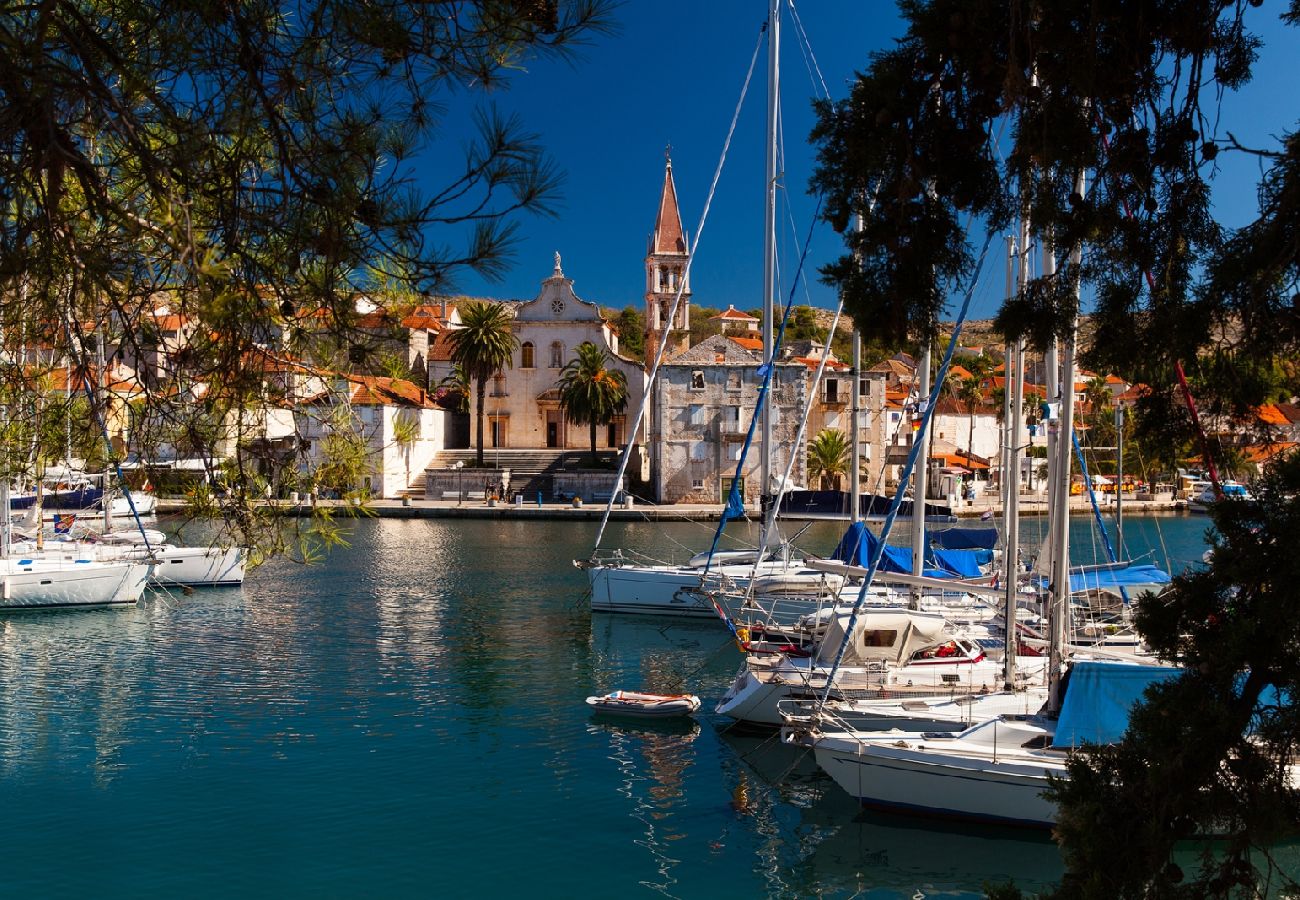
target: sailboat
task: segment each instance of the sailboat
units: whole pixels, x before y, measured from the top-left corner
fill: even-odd
[[[131,605],[139,601],[151,568],[150,562],[126,561],[107,562],[85,557],[64,558],[18,552],[10,545],[11,529],[9,518],[6,514],[0,522],[0,612],[107,607]],[[8,484],[0,481],[0,511],[8,507]]]
[[[1043,794],[1051,777],[1065,777],[1068,754],[1085,742],[1096,744],[1116,742],[1126,730],[1129,710],[1150,684],[1180,675],[1180,670],[1167,667],[1080,661],[1073,666],[1059,717],[1004,715],[981,721],[957,733],[912,735],[886,732],[816,730],[797,742],[812,746],[818,764],[842,787],[864,805],[965,819],[1046,828],[1055,825],[1056,807]]]
[[[604,553],[597,550],[587,559],[574,562],[588,573],[592,612],[619,612],[706,618],[720,615],[708,594],[720,590],[749,590],[756,581],[822,596],[834,586],[824,574],[805,569],[786,543],[769,542],[767,533],[757,549],[720,556],[715,548],[686,565],[648,564],[630,558],[619,551]],[[767,34],[769,74],[768,101],[766,217],[764,239],[763,365],[769,367],[773,360],[773,298],[775,286],[775,209],[778,178],[776,148],[779,43],[781,4],[770,2]],[[632,433],[641,425],[668,342],[667,337],[688,282],[696,248],[686,249],[669,162],[652,249],[662,226],[683,241],[680,277],[676,279],[674,300],[663,321],[664,339],[656,341],[650,375]],[[770,406],[764,405],[762,420],[761,480],[765,494],[770,484],[768,448],[772,447]],[[724,517],[740,516],[738,493],[734,491]],[[624,452],[616,479],[621,478],[628,460]],[[604,528],[603,521],[595,542],[598,549]],[[696,247],[704,222],[703,218],[696,232]],[[665,227],[665,209],[670,214]]]

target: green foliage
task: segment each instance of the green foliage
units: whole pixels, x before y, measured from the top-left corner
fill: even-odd
[[[789,340],[811,340],[818,343],[824,342],[827,336],[828,329],[818,326],[816,313],[812,307],[804,305],[793,308],[786,328],[785,337]]]
[[[689,340],[692,346],[698,344],[707,338],[722,332],[722,327],[719,321],[713,321],[713,317],[720,314],[719,310],[708,307],[697,306],[692,308],[690,317]]]
[[[309,0],[291,5],[265,0],[225,4],[164,0],[114,4],[59,0],[48,4],[6,7],[0,68],[5,113],[0,120],[0,326],[5,353],[0,382],[23,384],[20,348],[52,347],[84,366],[88,334],[103,333],[109,353],[140,369],[145,390],[136,441],[141,452],[162,447],[167,432],[206,438],[202,454],[210,458],[229,435],[206,432],[204,422],[231,423],[242,410],[285,407],[297,385],[276,356],[285,345],[303,352],[324,334],[349,347],[359,295],[446,293],[464,272],[498,277],[510,257],[517,215],[552,212],[560,177],[533,134],[485,105],[475,112],[461,164],[424,165],[415,156],[443,139],[442,101],[454,91],[478,98],[536,58],[559,56],[610,25],[606,0],[541,3],[483,0],[454,4],[355,3],[350,0]],[[239,527],[257,521],[256,510],[236,507],[255,491],[236,491],[217,499]],[[188,336],[185,347],[161,348],[163,318],[180,318]],[[337,372],[339,360],[306,360]]]
[[[1024,336],[1039,348],[1069,330],[1081,288],[1098,298],[1088,366],[1157,387],[1150,405],[1176,403],[1164,390],[1179,359],[1188,365],[1219,342],[1231,345],[1266,369],[1300,349],[1293,299],[1300,291],[1300,244],[1293,233],[1300,209],[1300,140],[1288,135],[1279,150],[1257,151],[1271,166],[1261,187],[1261,219],[1237,234],[1228,234],[1211,219],[1209,182],[1219,150],[1243,150],[1230,135],[1215,131],[1222,94],[1247,82],[1261,43],[1247,28],[1256,0],[1220,0],[1191,6],[1178,0],[1145,3],[1139,16],[1125,0],[1064,0],[1027,7],[990,0],[915,0],[901,6],[907,32],[896,45],[875,55],[844,101],[821,103],[815,132],[820,164],[812,185],[825,194],[827,218],[844,233],[848,252],[822,273],[843,291],[850,314],[896,342],[933,334],[947,298],[971,273],[974,252],[961,224],[971,217],[999,230],[1024,211],[1039,243],[1052,246],[1058,262],[1056,274],[1037,278],[1003,305],[995,326],[1009,338]],[[1206,379],[1203,392],[1238,410],[1259,400],[1261,380],[1252,377]],[[1191,433],[1168,408],[1149,419],[1168,436]],[[847,228],[855,213],[865,218],[862,232]],[[1085,191],[1075,184],[1079,172],[1090,173]]]
[[[1184,676],[1148,690],[1145,702],[1133,711],[1125,738],[1115,746],[1087,749],[1071,758],[1068,781],[1054,783],[1050,792],[1062,808],[1057,831],[1069,871],[1058,897],[1264,896],[1271,890],[1295,891],[1300,884],[1268,865],[1270,847],[1295,833],[1300,822],[1300,798],[1290,769],[1300,741],[1300,707],[1286,700],[1300,690],[1300,629],[1292,600],[1300,569],[1300,559],[1292,550],[1300,530],[1300,456],[1292,454],[1255,485],[1256,501],[1225,501],[1213,507],[1212,567],[1189,570],[1159,596],[1143,595],[1135,612],[1135,625],[1156,654],[1185,668]],[[1175,844],[1204,834],[1222,834],[1191,873],[1171,864]]]
[[[483,467],[484,435],[484,404],[487,380],[500,370],[512,368],[514,351],[520,344],[511,329],[512,313],[505,305],[483,302],[469,302],[460,307],[461,327],[451,333],[451,358],[454,364],[459,366],[467,379],[473,379],[476,384],[475,396],[476,440],[476,466]]]
[[[808,446],[808,469],[810,477],[818,478],[822,489],[832,489],[838,476],[845,474],[848,470],[850,451],[850,444],[843,432],[836,429],[823,429]]]
[[[602,311],[612,322],[619,335],[619,353],[625,357],[639,361],[644,361],[645,337],[645,329],[644,318],[639,308],[629,305],[615,316],[608,310]]]
[[[608,368],[610,357],[603,349],[590,342],[584,342],[576,348],[576,356],[565,365],[556,384],[560,395],[559,403],[567,418],[576,424],[589,425],[592,465],[596,466],[596,434],[598,425],[606,425],[626,409],[628,394],[626,376],[621,370]]]

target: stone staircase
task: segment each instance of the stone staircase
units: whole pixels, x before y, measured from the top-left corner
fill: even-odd
[[[590,450],[553,449],[518,450],[514,449],[489,449],[484,451],[484,463],[490,467],[510,470],[509,494],[521,492],[527,497],[535,497],[539,491],[548,499],[553,495],[552,478],[557,472],[589,467]],[[457,462],[463,462],[468,473],[478,457],[474,449],[440,450],[432,459],[427,469],[445,470],[454,467]],[[403,493],[403,497],[424,498],[425,473],[420,472]],[[619,451],[615,449],[599,449],[596,454],[599,461],[613,466],[617,464]]]

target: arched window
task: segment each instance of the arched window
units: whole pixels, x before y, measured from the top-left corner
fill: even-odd
[[[521,357],[520,368],[527,369],[534,368],[534,346],[532,342],[524,342],[521,346]]]
[[[564,364],[564,347],[563,342],[556,341],[551,344],[550,351],[550,368],[557,369],[562,368]]]

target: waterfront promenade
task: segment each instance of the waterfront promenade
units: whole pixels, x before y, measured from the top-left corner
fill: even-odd
[[[452,500],[411,498],[407,500],[370,500],[365,507],[367,513],[382,518],[437,518],[598,521],[604,513],[605,502],[587,502],[577,507],[570,501],[516,503],[497,501],[493,506],[481,499]],[[635,500],[632,505],[616,504],[610,519],[627,521],[716,521],[722,509],[722,504],[688,504],[654,505]],[[1123,499],[1124,515],[1167,514],[1186,510],[1186,502],[1162,493],[1152,500]],[[954,511],[961,518],[1001,517],[1001,506],[998,495],[982,495],[971,501],[959,501]],[[284,500],[267,502],[280,504],[288,515],[307,516],[316,506],[344,510],[350,505],[345,501],[327,500],[294,503]],[[1047,503],[1043,494],[1021,496],[1021,516],[1046,515]],[[1082,514],[1091,512],[1087,495],[1071,497],[1071,513]],[[185,504],[183,500],[160,499],[159,512],[182,512]],[[1098,496],[1103,513],[1114,514],[1113,496]],[[757,509],[751,509],[750,518],[758,517]],[[784,516],[788,520],[799,520],[799,516]]]

